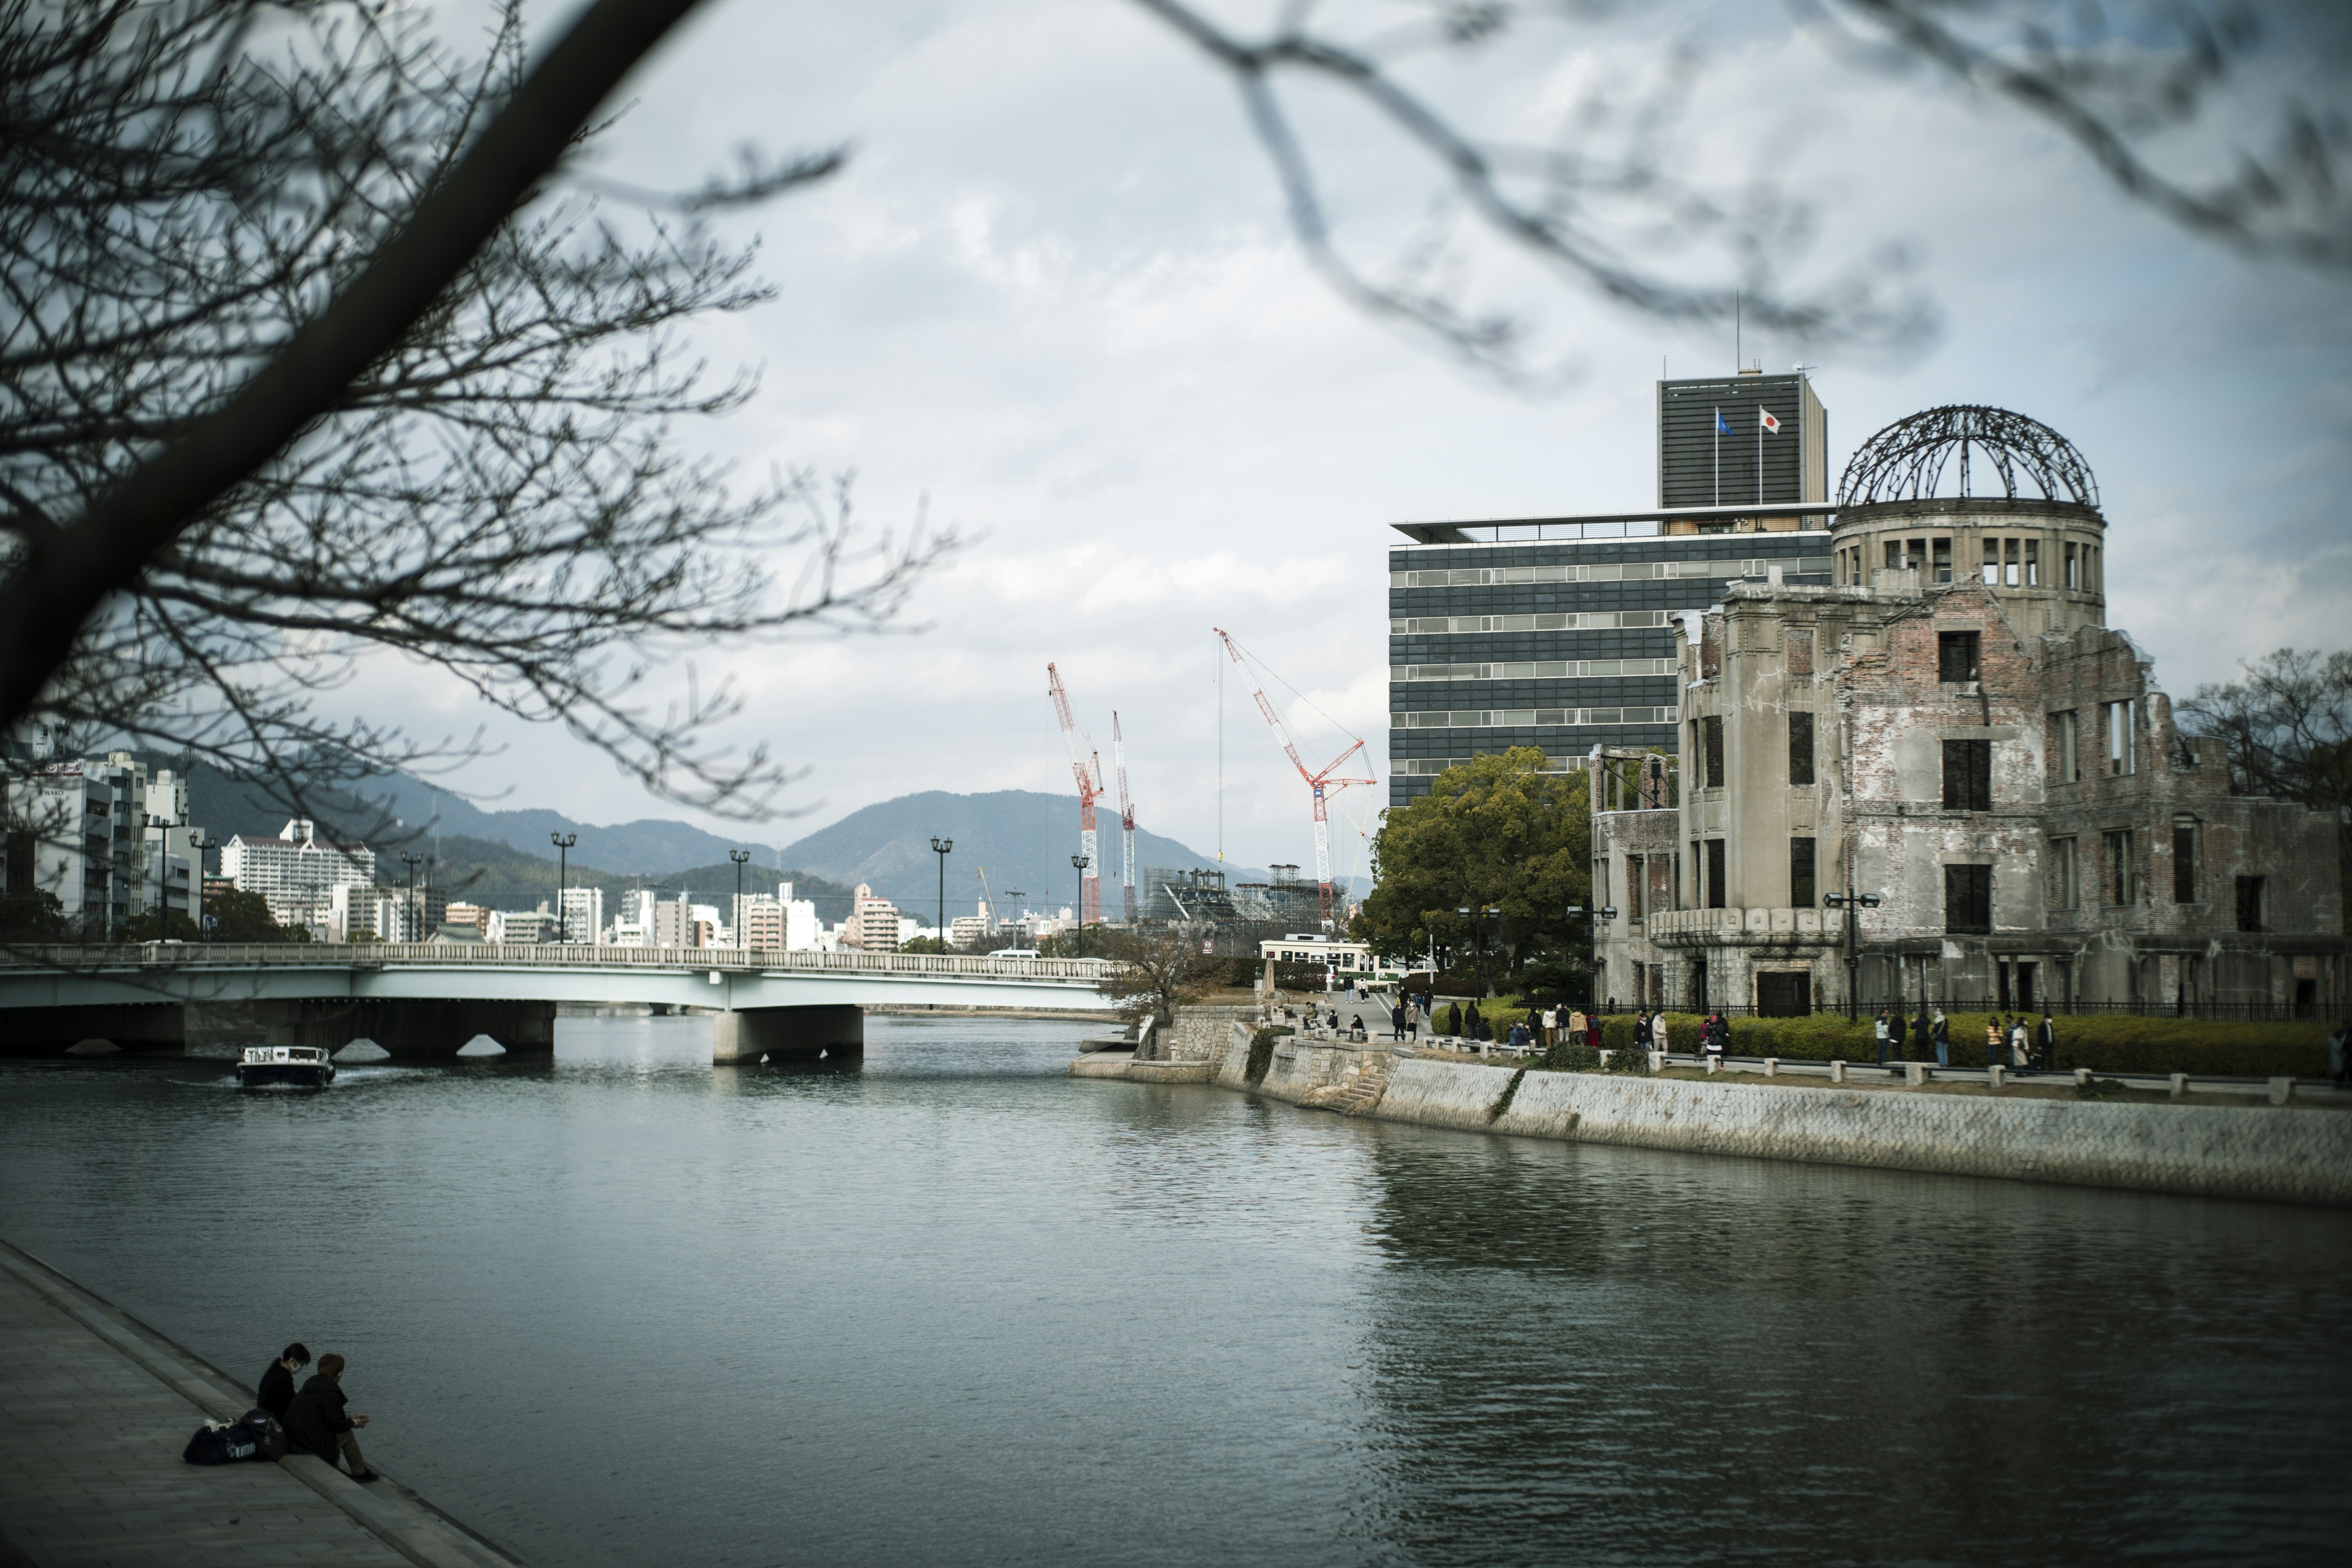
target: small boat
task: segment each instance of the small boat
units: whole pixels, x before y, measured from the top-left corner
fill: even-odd
[[[310,1047],[245,1047],[236,1071],[240,1086],[248,1089],[275,1086],[323,1088],[332,1083],[337,1069],[324,1048]]]

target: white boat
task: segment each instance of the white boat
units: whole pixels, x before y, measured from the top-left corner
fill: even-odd
[[[238,1064],[237,1078],[241,1087],[248,1089],[271,1086],[322,1088],[332,1083],[337,1070],[327,1051],[318,1047],[245,1047]]]

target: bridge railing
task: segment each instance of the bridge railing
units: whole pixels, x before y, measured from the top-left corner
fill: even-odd
[[[1097,982],[1113,966],[1097,959],[1013,958],[845,951],[803,952],[761,949],[608,947],[587,944],[427,943],[153,943],[131,945],[61,945],[0,949],[0,964],[68,970],[179,967],[191,965],[326,967],[341,968],[396,963],[657,968],[746,973],[787,972]]]

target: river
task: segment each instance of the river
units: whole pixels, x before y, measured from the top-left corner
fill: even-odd
[[[2352,1214],[1488,1138],[1309,1113],[1215,1089],[1067,1079],[1076,1026],[1030,1021],[873,1019],[860,1072],[710,1068],[704,1021],[561,1022],[554,1060],[351,1068],[328,1093],[240,1095],[215,1062],[0,1061],[0,1232],[221,1366],[255,1378],[284,1340],[341,1352],[371,1459],[535,1564],[1199,1563],[2337,1562],[2352,1531]]]

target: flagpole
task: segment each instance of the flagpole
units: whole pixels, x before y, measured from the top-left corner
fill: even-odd
[[[1757,431],[1757,500],[1759,507],[1763,502],[1762,467],[1762,436],[1764,432],[1764,426],[1761,405],[1759,404],[1759,416]]]
[[[1722,426],[1719,405],[1713,412],[1712,433],[1714,469],[1714,487],[1713,504],[1720,506],[1720,437]]]

